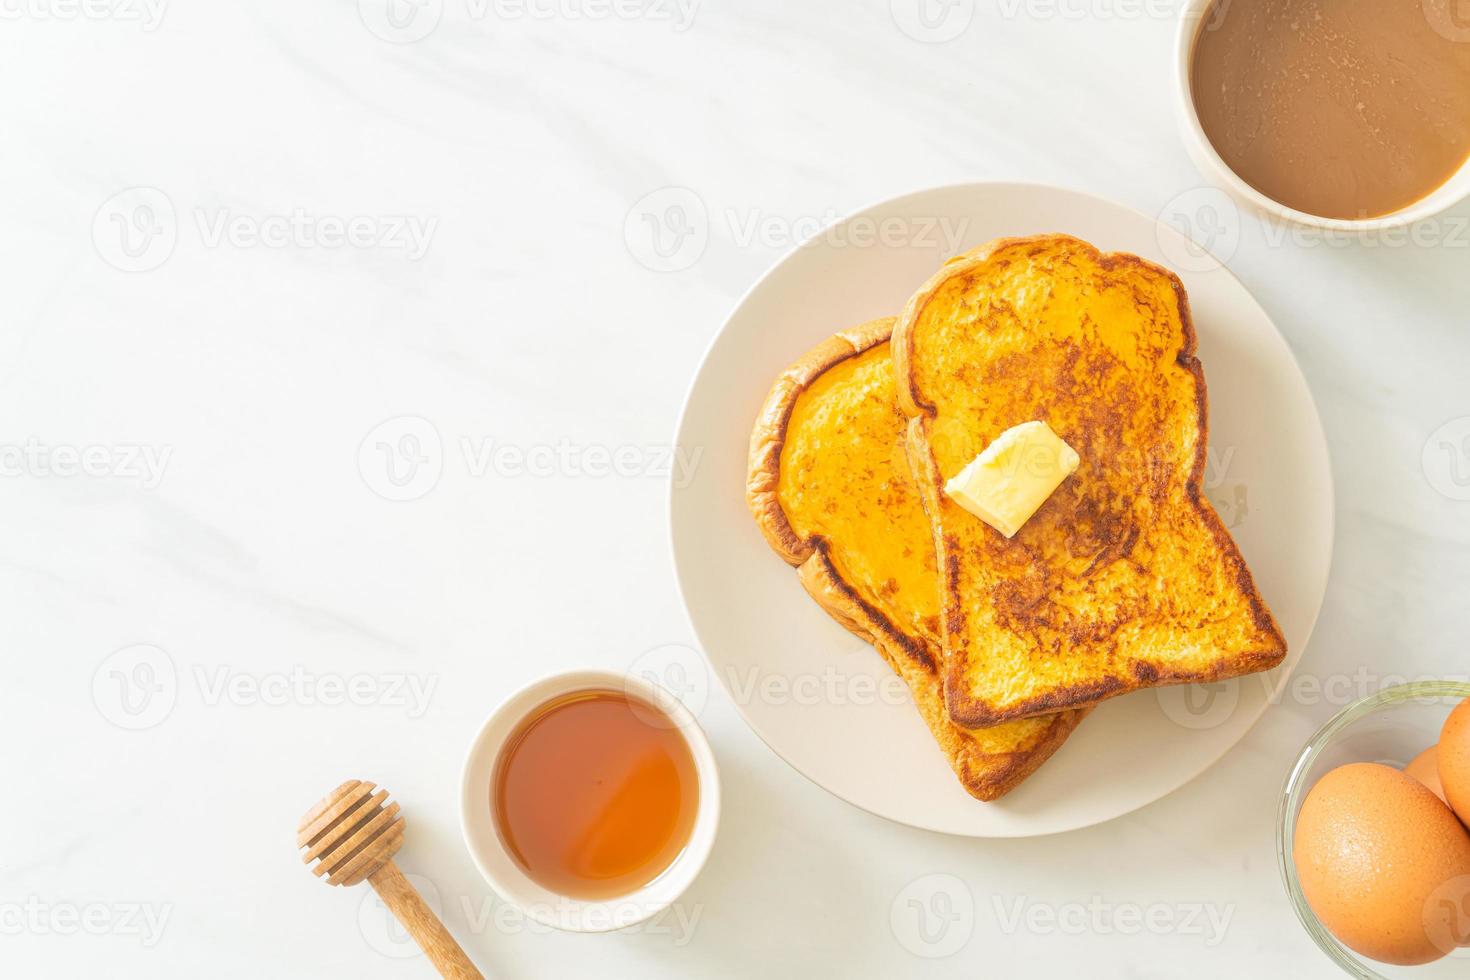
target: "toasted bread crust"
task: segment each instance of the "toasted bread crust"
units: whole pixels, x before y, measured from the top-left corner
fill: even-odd
[[[1002,797],[1039,768],[1066,740],[1087,711],[1061,712],[1034,737],[1008,752],[988,752],[948,720],[938,670],[938,651],[929,640],[905,632],[859,594],[832,563],[827,542],[818,537],[806,540],[794,530],[779,498],[781,460],[792,412],[799,397],[823,374],[844,361],[889,340],[895,318],[884,318],[832,336],[803,355],[777,379],[757,420],[750,443],[747,501],[765,540],[784,561],[796,567],[799,581],[816,603],[846,629],[873,645],[912,690],[921,714],[967,792],[985,802]]]
[[[810,557],[797,568],[799,580],[810,596],[839,623],[855,635],[873,645],[893,670],[914,689],[916,706],[967,792],[987,803],[1003,797],[1033,773],[1060,748],[1088,711],[1067,711],[1055,714],[1050,725],[1036,739],[1014,752],[986,753],[948,719],[939,676],[933,667],[925,665],[938,651],[929,652],[923,657],[915,656],[911,647],[927,645],[894,629],[887,619],[862,600],[831,563],[824,545],[818,544]],[[933,689],[930,699],[917,696],[926,688]]]
[[[782,452],[791,415],[798,398],[816,379],[836,365],[890,339],[895,317],[874,319],[856,328],[834,334],[801,356],[777,378],[757,419],[751,435],[746,495],[748,504],[768,544],[791,565],[799,565],[812,554],[815,545],[802,539],[792,527],[779,500],[779,478]]]
[[[916,360],[924,354],[915,348],[914,328],[928,305],[951,279],[971,273],[1004,248],[1026,248],[1032,256],[1062,242],[1081,247],[1106,271],[1135,267],[1166,278],[1176,298],[1184,338],[1176,358],[1178,367],[1192,376],[1199,436],[1183,496],[1215,543],[1220,559],[1228,569],[1248,607],[1256,629],[1268,641],[1260,648],[1237,651],[1202,670],[1178,670],[1141,661],[1130,664],[1131,679],[1112,676],[1051,688],[1044,695],[1018,700],[1001,709],[972,696],[962,685],[951,683],[951,665],[943,652],[946,702],[951,719],[964,728],[983,728],[1006,721],[1088,705],[1145,687],[1217,681],[1275,667],[1285,658],[1286,642],[1234,541],[1202,491],[1208,444],[1208,397],[1202,366],[1196,355],[1198,339],[1183,283],[1171,271],[1127,253],[1102,253],[1089,244],[1065,235],[997,239],[952,260],[912,296],[895,326],[892,343],[899,409],[910,418],[908,445],[910,463],[935,531],[937,552],[942,558],[946,584],[942,623],[945,637],[965,629],[965,611],[959,597],[954,542],[948,542],[941,522],[937,496],[943,483],[933,449],[931,427],[938,408],[924,397],[915,375]]]

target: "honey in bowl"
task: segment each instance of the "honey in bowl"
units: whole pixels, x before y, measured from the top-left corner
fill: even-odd
[[[520,724],[499,754],[489,794],[496,827],[508,851],[529,878],[555,894],[596,902],[629,894],[652,882],[674,863],[690,839],[699,800],[698,777],[692,752],[675,723],[653,705],[618,690],[588,690],[565,695],[540,706]]]
[[[1427,197],[1459,172],[1470,157],[1470,20],[1457,0],[1215,0],[1200,26],[1191,60],[1191,95],[1203,130],[1226,166],[1265,196],[1297,210],[1325,218],[1360,219],[1389,215]]]

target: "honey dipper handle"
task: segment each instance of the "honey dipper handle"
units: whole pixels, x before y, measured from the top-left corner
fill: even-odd
[[[391,859],[367,879],[393,914],[414,939],[443,977],[453,980],[484,980],[483,976],[470,960],[437,916]]]

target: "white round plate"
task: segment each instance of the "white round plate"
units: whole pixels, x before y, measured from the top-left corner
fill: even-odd
[[[1310,391],[1289,348],[1262,309],[1231,274],[1178,233],[1132,210],[1076,192],[1032,185],[970,184],[936,188],[888,201],[852,216],[785,256],[740,302],[708,351],[688,395],[677,435],[680,451],[700,454],[692,480],[671,490],[671,533],[678,579],[688,613],[708,661],[753,729],[788,763],[830,792],[872,813],[915,827],[978,837],[1032,836],[1083,828],[1123,815],[1163,797],[1204,771],[1236,743],[1258,719],[1306,647],[1325,593],[1333,539],[1333,490],[1325,440]],[[1207,492],[1231,530],[1290,644],[1287,663],[1273,672],[1221,684],[1140,692],[1103,703],[1049,762],[1011,794],[996,803],[979,803],[964,792],[881,657],[829,618],[805,593],[792,570],[766,546],[745,505],[744,490],[750,429],[772,382],[799,355],[833,332],[899,311],[908,298],[950,255],[997,237],[1048,232],[1072,233],[1107,251],[1129,251],[1175,270],[1188,288],[1208,385],[1211,433]]]

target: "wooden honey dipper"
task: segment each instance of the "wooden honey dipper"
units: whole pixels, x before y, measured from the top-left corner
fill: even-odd
[[[405,825],[398,802],[387,803],[388,792],[369,782],[349,779],[305,813],[298,827],[298,847],[304,849],[304,863],[318,862],[312,871],[331,885],[357,885],[366,879],[443,976],[452,980],[484,980],[482,975],[392,859],[403,843]]]

